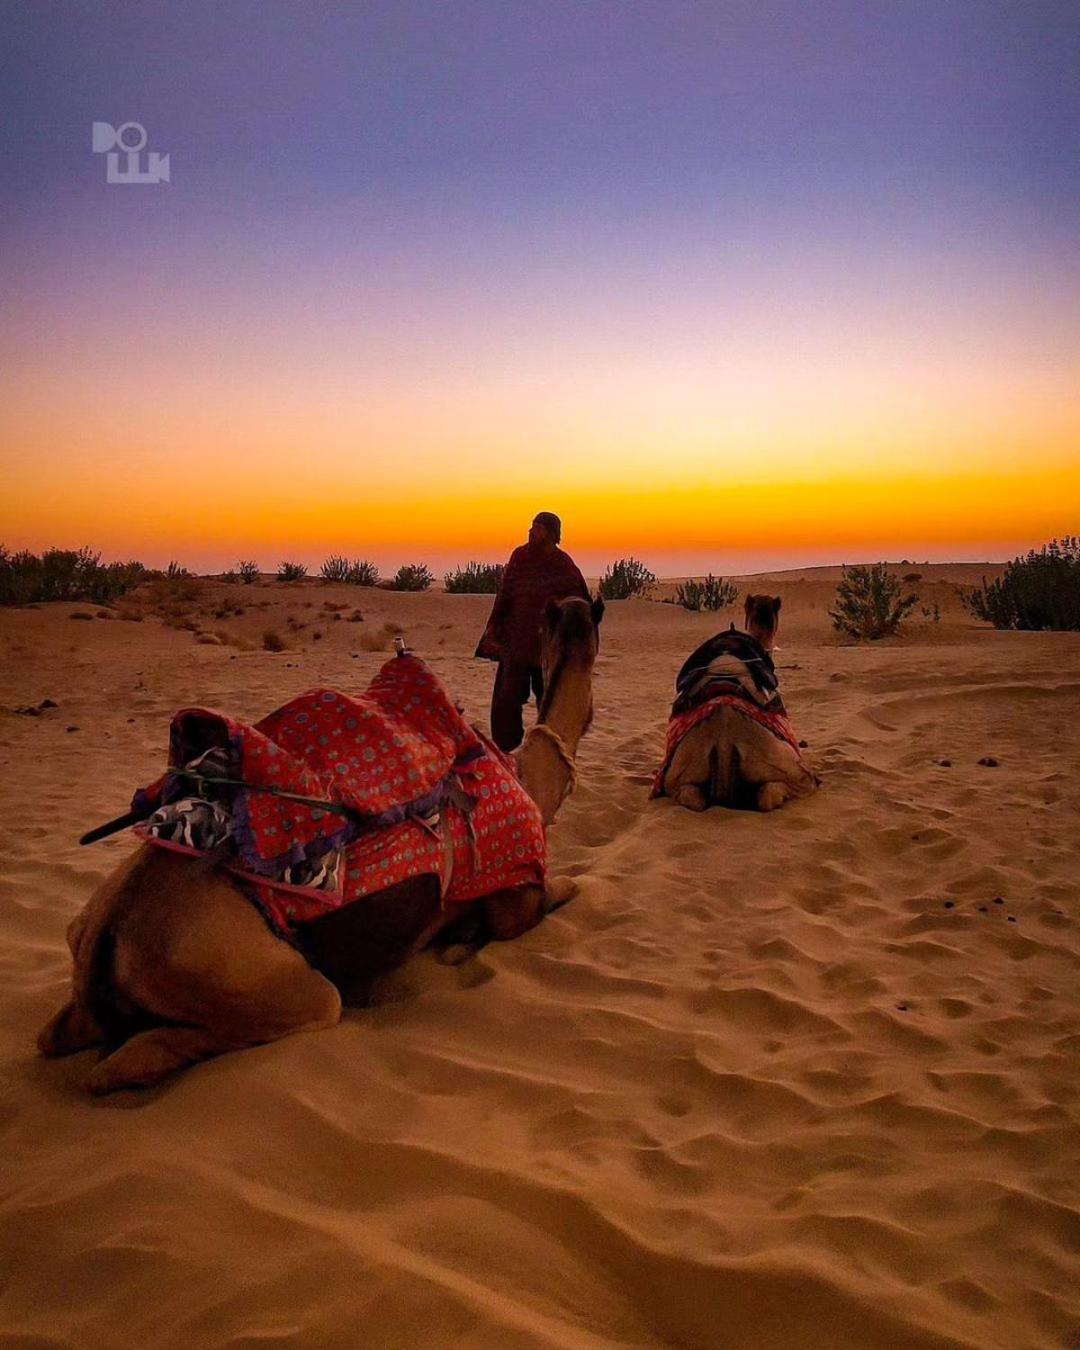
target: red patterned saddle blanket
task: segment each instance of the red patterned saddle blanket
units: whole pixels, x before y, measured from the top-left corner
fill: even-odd
[[[175,714],[170,727],[168,770],[157,782],[135,794],[133,809],[142,819],[136,833],[155,844],[197,856],[209,854],[240,879],[274,930],[285,937],[298,924],[424,873],[440,877],[444,903],[463,903],[503,889],[545,882],[546,842],[540,812],[519,781],[512,761],[466,722],[435,675],[416,657],[405,653],[386,662],[366,692],[354,697],[328,688],[308,691],[252,726],[205,708],[187,708]]]

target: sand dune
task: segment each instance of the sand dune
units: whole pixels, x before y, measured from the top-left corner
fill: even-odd
[[[836,570],[745,579],[740,586],[784,596],[778,660],[786,701],[826,781],[821,793],[771,816],[712,811],[702,818],[647,798],[676,667],[718,620],[637,600],[609,606],[596,685],[597,718],[579,757],[580,785],[551,834],[553,865],[581,881],[577,900],[517,943],[490,947],[457,969],[421,957],[388,981],[382,1003],[335,1028],[200,1065],[157,1092],[92,1101],[82,1091],[91,1055],[46,1064],[34,1056],[33,1035],[65,993],[65,923],[130,844],[124,837],[79,850],[78,833],[125,809],[132,788],[160,771],[169,714],[193,701],[254,718],[312,684],[364,687],[399,625],[474,716],[484,718],[493,668],[470,657],[489,602],[482,597],[396,595],[327,586],[201,587],[189,629],[112,618],[70,622],[83,604],[0,612],[2,1106],[0,1346],[353,1346],[1062,1347],[1080,1335],[1080,1022],[1077,902],[1080,735],[1080,635],[997,634],[964,618],[954,587],[990,569],[922,567],[924,599],[942,618],[916,616],[903,637],[868,646],[839,645],[826,616]],[[290,645],[279,655],[258,649],[268,627]]]

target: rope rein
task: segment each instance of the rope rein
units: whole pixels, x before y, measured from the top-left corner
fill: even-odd
[[[548,741],[554,748],[567,773],[567,780],[560,794],[560,804],[576,790],[577,780],[576,768],[574,759],[562,738],[551,726],[545,723],[536,723],[525,736],[525,747],[535,738],[542,738]]]

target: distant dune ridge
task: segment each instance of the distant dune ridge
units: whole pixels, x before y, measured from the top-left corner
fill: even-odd
[[[965,615],[956,590],[1001,570],[981,564],[911,564],[923,602],[893,639],[842,644],[828,617],[839,567],[739,577],[740,606],[712,615],[636,599],[607,607],[595,688],[596,722],[580,748],[578,786],[551,835],[552,868],[579,878],[579,898],[528,935],[452,969],[421,956],[388,982],[378,1008],[348,1014],[339,1027],[202,1064],[157,1092],[95,1104],[81,1091],[88,1060],[39,1061],[32,1037],[60,1000],[70,970],[63,929],[97,882],[132,845],[125,836],[79,850],[77,835],[125,809],[132,789],[160,772],[171,712],[197,702],[253,719],[315,684],[363,689],[401,630],[476,719],[486,722],[492,667],[471,657],[491,596],[393,593],[314,581],[243,586],[203,580],[173,598],[139,591],[110,607],[69,602],[0,611],[2,1150],[0,1344],[47,1347],[335,1346],[1062,1347],[1080,1330],[1080,948],[1076,880],[1080,866],[1080,633],[999,633]],[[647,797],[679,663],[702,638],[738,617],[747,590],[783,596],[777,660],[785,701],[825,786],[771,816],[712,810],[701,817]]]

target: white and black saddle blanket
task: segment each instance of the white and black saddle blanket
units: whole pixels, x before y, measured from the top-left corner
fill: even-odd
[[[677,717],[723,694],[742,697],[763,712],[782,714],[786,712],[780,693],[773,660],[756,639],[731,627],[729,631],[715,635],[697,648],[687,659],[676,678],[676,695],[670,716]]]

